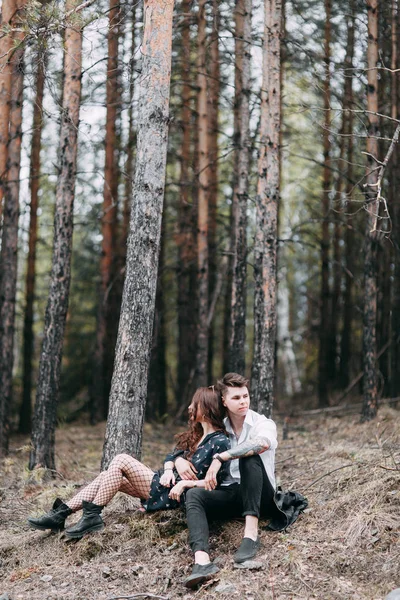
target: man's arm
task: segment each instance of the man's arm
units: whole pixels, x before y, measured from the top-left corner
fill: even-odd
[[[269,438],[259,435],[260,436],[253,437],[246,440],[234,448],[232,448],[220,454],[221,459],[225,462],[231,460],[261,454],[266,451],[270,449],[271,445]]]

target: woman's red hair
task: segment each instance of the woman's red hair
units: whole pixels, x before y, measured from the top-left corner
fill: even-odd
[[[203,434],[201,423],[197,422],[196,418],[199,414],[218,431],[226,432],[223,420],[225,415],[225,411],[220,398],[220,394],[212,387],[199,387],[194,394],[192,401],[192,408],[191,417],[189,420],[189,430],[175,436],[177,449],[189,450],[189,457],[195,452],[197,445]]]

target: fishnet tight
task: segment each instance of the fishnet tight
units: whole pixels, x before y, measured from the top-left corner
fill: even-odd
[[[141,499],[148,499],[152,480],[154,475],[153,471],[134,458],[126,454],[119,454],[111,462],[107,470],[99,474],[94,481],[87,485],[70,500],[66,504],[74,511],[82,509],[82,500],[92,502],[100,506],[106,506],[115,495],[119,491]]]

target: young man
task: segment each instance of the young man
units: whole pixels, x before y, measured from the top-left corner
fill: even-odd
[[[219,570],[217,566],[210,562],[208,541],[209,535],[208,518],[231,518],[245,516],[245,526],[243,539],[234,556],[234,562],[241,563],[254,557],[259,549],[258,522],[259,516],[270,517],[275,514],[276,508],[274,503],[275,481],[275,450],[277,446],[277,432],[275,422],[249,409],[250,402],[247,379],[235,373],[227,373],[217,385],[227,416],[224,421],[231,444],[231,449],[215,455],[205,478],[205,489],[193,488],[188,491],[186,499],[186,509],[190,544],[195,556],[195,562],[192,573],[185,581],[186,587],[194,587]],[[217,474],[223,463],[230,461],[230,476],[217,490]],[[186,469],[186,476],[191,477],[190,468],[185,460],[179,457],[175,464],[179,470]]]

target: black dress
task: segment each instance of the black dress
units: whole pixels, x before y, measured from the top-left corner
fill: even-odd
[[[203,480],[215,454],[223,452],[230,448],[230,442],[227,436],[219,430],[206,436],[198,447],[193,455],[189,460],[193,464],[197,471],[197,479]],[[155,473],[151,485],[150,494],[147,500],[142,502],[142,504],[148,512],[159,510],[172,509],[178,508],[183,506],[185,501],[185,491],[181,496],[180,502],[169,498],[169,493],[172,488],[166,487],[160,484],[160,478],[165,470],[162,469]],[[168,454],[164,462],[170,461],[174,461],[180,456],[184,458],[188,457],[189,451],[175,449],[172,453]],[[223,463],[218,473],[217,479],[218,485],[229,476],[229,463]],[[176,482],[182,480],[174,468],[174,473]]]

